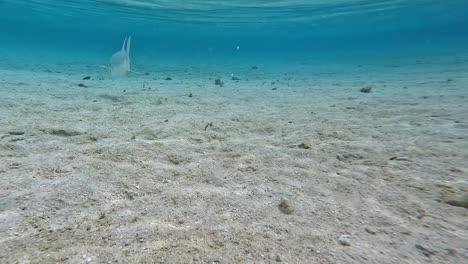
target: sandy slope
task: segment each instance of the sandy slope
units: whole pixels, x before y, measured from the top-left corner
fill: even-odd
[[[69,66],[57,66],[57,70],[0,70],[0,263],[174,263],[178,262],[259,263],[287,262],[292,263],[461,263],[468,259],[468,209],[445,204],[447,197],[468,192],[468,90],[467,59],[463,57],[440,65],[431,60],[409,61],[397,64],[381,63],[357,66],[317,68],[303,64],[290,71],[254,70],[247,66],[237,71],[241,81],[229,80],[229,74],[216,69],[195,68],[169,69],[119,80],[98,79],[105,74],[91,74],[91,80],[81,80],[87,73],[78,73]],[[341,235],[349,235],[351,246],[341,245],[338,240]],[[223,76],[224,87],[214,86],[214,77]],[[373,85],[372,93],[359,93],[360,88]]]

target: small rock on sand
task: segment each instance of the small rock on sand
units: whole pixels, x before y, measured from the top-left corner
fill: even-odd
[[[298,145],[298,148],[305,149],[310,149],[310,146],[304,143],[302,143]]]
[[[350,239],[348,235],[341,235],[339,238],[339,243],[344,246],[350,246],[351,244]]]
[[[224,86],[224,82],[220,79],[219,78],[215,80],[215,85],[219,85],[220,87]]]
[[[361,87],[360,92],[365,93],[370,93],[372,90],[372,86],[368,86],[363,88],[362,89]]]
[[[284,214],[290,215],[294,213],[294,209],[291,207],[287,201],[283,199],[278,206],[278,209]]]
[[[365,231],[370,234],[375,235],[376,234],[376,230],[374,230],[374,229],[369,227],[365,227]]]
[[[8,134],[11,135],[23,135],[26,133],[22,131],[9,131]]]
[[[443,201],[448,204],[454,206],[468,208],[468,192],[464,192],[466,193],[459,195],[455,194],[448,197]]]

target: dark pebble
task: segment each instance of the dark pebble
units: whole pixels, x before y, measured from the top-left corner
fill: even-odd
[[[87,87],[85,84],[81,83],[79,83],[78,86],[81,87]]]
[[[463,207],[468,209],[468,192],[463,193],[465,194],[455,194],[445,199],[445,203],[449,204],[450,205],[459,207]]]
[[[365,231],[368,233],[374,235],[376,234],[376,231],[374,229],[367,227],[366,226]]]
[[[363,88],[360,90],[360,92],[365,93],[370,93],[372,89],[372,86],[368,86]]]
[[[26,132],[18,131],[12,131],[8,132],[8,134],[13,135],[24,135],[25,133]]]
[[[285,214],[290,215],[294,213],[294,211],[287,201],[283,200],[282,200],[278,206],[278,210],[279,209],[281,213]]]
[[[166,77],[165,80],[169,80],[168,81],[173,79],[170,77]]]
[[[224,87],[224,82],[220,79],[219,78],[215,80],[215,85],[218,85],[222,87],[223,85]]]
[[[310,146],[306,145],[308,144],[302,143],[298,145],[298,148],[305,149],[310,149]]]
[[[399,157],[396,156],[392,157],[388,160],[403,161],[410,161],[409,159],[404,157]]]
[[[190,93],[188,97],[193,97],[192,93]]]
[[[256,70],[259,68],[256,66],[252,66],[251,69]]]
[[[87,76],[82,79],[84,80],[90,80],[91,78],[91,76]]]

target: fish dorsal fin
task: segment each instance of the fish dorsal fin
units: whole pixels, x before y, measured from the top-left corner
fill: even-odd
[[[131,40],[131,36],[127,36],[129,37],[125,39],[127,40],[126,42],[126,46],[125,50],[127,54],[128,57],[130,53]]]
[[[127,41],[127,37],[126,36],[122,45],[122,49],[120,50],[125,51],[125,46]]]
[[[127,68],[129,72],[131,71],[130,68],[130,56],[129,58],[130,53],[131,41],[131,36],[128,36],[127,42],[126,45],[126,56],[127,64]]]

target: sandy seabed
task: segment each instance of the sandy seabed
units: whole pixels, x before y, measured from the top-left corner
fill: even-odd
[[[408,60],[404,62],[322,67],[300,64],[293,70],[267,69],[263,65],[239,67],[235,74],[241,80],[232,80],[229,73],[216,68],[192,67],[169,68],[116,80],[109,79],[103,71],[72,65],[40,66],[27,69],[2,67],[0,71],[0,263],[385,263],[462,263],[468,260],[468,227],[466,203],[468,188],[468,56],[462,56],[442,63],[434,59]],[[372,86],[371,93],[361,93],[361,88]],[[214,85],[219,76],[224,86]]]

